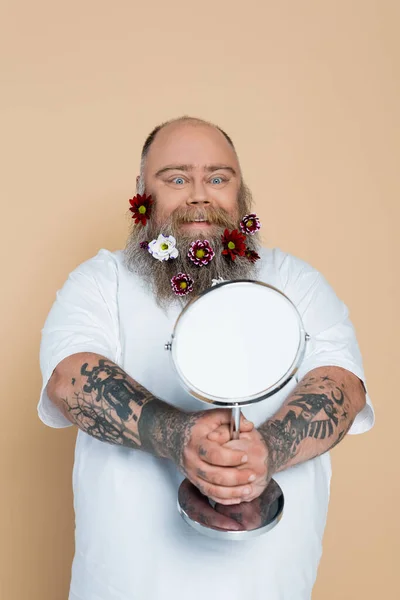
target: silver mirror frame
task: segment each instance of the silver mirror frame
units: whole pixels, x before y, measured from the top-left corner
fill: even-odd
[[[208,289],[191,299],[188,303],[182,310],[176,321],[171,337],[171,341],[165,344],[165,349],[171,351],[172,363],[183,387],[189,394],[204,402],[215,406],[229,408],[246,406],[261,401],[277,392],[284,387],[295,375],[304,357],[307,342],[310,336],[305,331],[300,314],[295,306],[285,294],[273,286],[256,280],[241,279],[230,281],[222,282]],[[181,325],[183,316],[187,313],[193,303],[203,296],[211,292],[216,288],[233,285],[241,284],[242,283],[250,283],[269,288],[280,294],[291,306],[294,310],[297,316],[300,333],[299,343],[295,357],[291,366],[282,378],[272,386],[266,389],[261,392],[245,398],[232,399],[232,403],[221,402],[219,397],[208,394],[192,385],[183,374],[177,364],[176,355],[176,348],[174,341]]]

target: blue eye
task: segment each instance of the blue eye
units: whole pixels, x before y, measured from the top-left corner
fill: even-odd
[[[214,183],[218,182],[221,183],[223,182],[223,179],[220,177],[215,177],[213,178],[212,178],[211,182]]]
[[[172,180],[173,182],[179,184],[177,185],[182,185],[184,183],[184,179],[181,177],[177,177]]]

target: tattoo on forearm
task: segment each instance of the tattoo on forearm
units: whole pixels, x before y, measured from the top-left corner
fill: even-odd
[[[289,410],[282,418],[270,420],[263,424],[259,429],[268,446],[270,466],[273,471],[277,471],[288,464],[296,455],[303,440],[310,438],[321,440],[332,438],[332,444],[326,448],[326,451],[331,449],[340,442],[351,426],[353,420],[348,420],[350,404],[346,396],[343,383],[340,388],[332,378],[325,376],[320,378],[313,377],[307,378],[298,388],[294,394],[294,398],[288,404]]]
[[[189,439],[192,426],[199,417],[199,413],[193,415],[189,415],[156,398],[147,390],[137,382],[132,380],[120,367],[106,359],[99,359],[96,364],[83,363],[79,372],[83,379],[78,386],[78,376],[71,378],[72,391],[68,397],[62,398],[67,412],[71,414],[75,423],[84,431],[99,440],[132,448],[140,448],[158,456],[172,458],[183,472],[183,450]]]
[[[136,421],[138,417],[134,412],[131,405],[132,400],[138,406],[143,406],[146,395],[139,385],[135,386],[128,380],[124,372],[117,366],[105,360],[99,359],[99,365],[92,368],[92,370],[88,370],[88,365],[86,362],[81,369],[81,375],[87,376],[87,384],[82,387],[85,393],[95,393],[95,400],[99,402],[104,399],[108,405],[114,409],[121,420],[126,421],[131,417]]]
[[[141,441],[137,431],[137,427],[132,426],[137,420],[140,407],[152,399],[151,394],[138,384],[130,381],[124,371],[112,362],[101,358],[98,363],[89,368],[87,362],[81,366],[80,375],[85,377],[81,390],[77,390],[77,377],[72,378],[71,383],[74,387],[72,395],[63,399],[66,409],[72,416],[77,425],[90,435],[103,441],[135,448],[141,446]]]

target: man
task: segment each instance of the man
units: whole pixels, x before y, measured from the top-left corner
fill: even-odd
[[[76,520],[76,545],[69,600],[180,600],[185,598],[219,600],[308,600],[316,577],[328,503],[331,471],[328,451],[348,433],[362,433],[373,426],[373,408],[365,392],[362,362],[347,309],[320,274],[304,262],[277,249],[261,248],[258,238],[259,221],[251,209],[251,195],[244,182],[232,139],[215,125],[186,117],[161,125],[150,134],[144,146],[136,197],[130,201],[134,224],[125,250],[113,253],[103,250],[72,272],[53,305],[43,330],[41,353],[43,387],[38,409],[41,420],[52,427],[78,426],[73,482]],[[283,291],[297,307],[310,338],[297,378],[271,398],[243,410],[240,440],[229,442],[230,410],[217,409],[199,411],[198,401],[182,390],[163,347],[186,300],[219,279],[257,278]],[[277,527],[263,536],[243,542],[217,541],[201,535],[184,523],[176,509],[177,490],[186,476],[197,489],[217,503],[214,511],[207,503],[207,522],[220,528],[243,529],[250,510],[273,476],[285,494],[285,514]],[[192,501],[201,503],[204,499],[200,492]]]

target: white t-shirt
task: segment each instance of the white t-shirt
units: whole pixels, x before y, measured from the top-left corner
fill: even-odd
[[[73,474],[74,505],[76,521],[75,548],[69,600],[281,600],[309,600],[320,560],[330,489],[331,465],[328,453],[274,475],[284,493],[285,507],[281,521],[273,530],[257,538],[242,542],[214,540],[199,534],[184,522],[177,511],[177,490],[183,477],[171,462],[143,452],[101,442],[78,429]],[[169,340],[180,309],[178,304],[165,312],[159,308],[141,280],[123,265],[123,252],[102,251],[75,269],[59,292],[42,331],[41,358],[43,385],[38,410],[41,421],[57,429],[72,425],[48,399],[46,387],[53,370],[62,359],[77,352],[93,352],[108,357],[159,398],[187,410],[204,410],[204,405],[187,393],[178,381],[164,346]],[[307,263],[277,249],[263,249],[259,279],[283,291],[297,307],[310,338],[305,358],[295,380],[269,399],[245,408],[242,412],[257,426],[275,413],[300,379],[313,368],[328,365],[340,366],[354,373],[365,382],[361,357],[347,309],[323,277]],[[350,433],[361,433],[370,429],[374,421],[373,409],[368,396],[367,404],[353,424]]]

